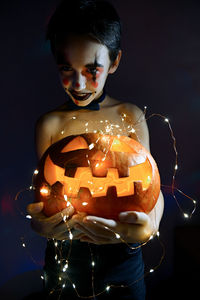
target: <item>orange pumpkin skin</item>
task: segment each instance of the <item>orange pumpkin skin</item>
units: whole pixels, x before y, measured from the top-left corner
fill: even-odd
[[[45,215],[50,216],[64,209],[67,205],[68,201],[73,205],[76,211],[83,212],[89,215],[93,215],[118,220],[119,213],[123,211],[138,211],[148,213],[152,210],[156,203],[160,192],[160,178],[157,166],[151,154],[138,142],[126,136],[114,136],[92,133],[88,133],[77,136],[69,136],[61,140],[50,146],[44,154],[39,163],[38,169],[39,173],[35,175],[33,184],[35,188],[36,201],[44,201],[44,211]]]

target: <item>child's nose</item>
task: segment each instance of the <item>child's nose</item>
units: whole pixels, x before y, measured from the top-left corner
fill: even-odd
[[[75,91],[80,91],[86,88],[86,80],[85,76],[84,76],[81,74],[76,74],[73,81],[73,89],[77,90]]]

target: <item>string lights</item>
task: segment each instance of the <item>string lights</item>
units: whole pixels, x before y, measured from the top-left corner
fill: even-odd
[[[92,121],[92,126],[88,120],[81,120],[85,129],[85,133],[89,132],[121,136],[121,135],[130,136],[136,136],[139,142],[140,142],[137,132],[137,126],[142,122],[156,116],[162,119],[168,126],[173,143],[173,147],[175,155],[174,165],[171,186],[171,193],[177,204],[184,218],[187,219],[191,218],[196,208],[197,202],[193,199],[175,187],[175,183],[176,173],[178,169],[178,154],[176,146],[176,141],[169,119],[163,115],[154,113],[147,117],[146,116],[147,107],[145,105],[144,110],[134,124],[132,124],[132,120],[127,113],[123,113],[120,115],[120,119],[117,124],[111,123],[108,119],[104,119],[97,121]],[[68,232],[68,237],[70,244],[68,253],[66,257],[62,257],[62,252],[59,244],[66,241],[61,241],[53,240],[55,251],[55,260],[60,270],[57,281],[58,283],[50,293],[52,295],[55,291],[59,291],[61,296],[63,290],[67,287],[68,282],[70,282],[78,297],[88,299],[94,298],[104,293],[109,293],[114,288],[125,288],[134,284],[142,279],[149,274],[151,274],[159,268],[165,256],[165,247],[161,240],[159,231],[155,232],[145,241],[134,247],[125,241],[119,233],[104,225],[104,229],[113,233],[113,237],[123,243],[128,247],[133,250],[143,247],[145,245],[155,238],[158,240],[162,250],[162,254],[157,264],[145,272],[143,276],[132,282],[128,285],[114,285],[106,284],[102,291],[95,293],[94,284],[94,270],[97,268],[93,251],[89,242],[88,244],[91,260],[89,264],[91,268],[91,279],[92,295],[86,296],[80,296],[77,285],[71,279],[68,274],[69,269],[73,267],[70,262],[70,256],[72,249],[73,233],[68,224],[69,216],[63,215],[63,221],[66,225],[66,229]],[[175,195],[175,191],[177,191],[182,195],[192,201],[193,209],[189,212],[184,212]],[[64,198],[67,203],[67,208],[70,204],[70,197],[64,194]],[[22,247],[26,249],[26,243],[22,237],[21,243]],[[66,128],[63,128],[60,132],[61,136],[65,136]],[[103,150],[104,156],[102,162],[107,157],[108,150]],[[72,115],[71,121],[77,122],[78,117]],[[91,150],[96,146],[93,142],[89,146],[89,150]],[[36,169],[33,173],[33,177],[38,175],[38,170]],[[45,195],[49,191],[44,187],[42,191]],[[28,190],[33,191],[35,186],[32,184]],[[15,200],[17,200],[22,190],[16,195]],[[82,205],[87,206],[87,201],[83,201]],[[29,215],[24,216],[29,219],[33,218]],[[45,281],[45,277],[42,274],[41,279]],[[98,138],[95,143],[99,142]],[[88,158],[88,166],[90,162]]]

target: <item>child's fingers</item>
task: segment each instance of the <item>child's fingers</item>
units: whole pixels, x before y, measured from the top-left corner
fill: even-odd
[[[144,225],[149,222],[149,217],[146,213],[142,212],[130,211],[126,212],[123,212],[119,214],[119,219],[121,222],[133,224]]]
[[[43,210],[44,204],[43,202],[35,202],[37,203],[32,203],[28,204],[27,208],[26,208],[28,213],[31,215],[31,216],[40,212]]]

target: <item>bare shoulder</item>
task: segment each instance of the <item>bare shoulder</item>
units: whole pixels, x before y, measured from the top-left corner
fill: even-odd
[[[60,116],[58,112],[56,111],[52,111],[50,112],[43,114],[45,115],[40,116],[36,123],[36,129],[43,130],[47,133],[50,129],[51,127],[51,131],[60,121]]]
[[[40,117],[39,118],[36,123],[35,130],[35,136],[36,150],[39,157],[40,158],[45,151],[52,143],[52,137],[55,133],[60,124],[61,116],[59,112],[57,111],[53,111],[46,113]]]
[[[125,103],[119,102],[118,108],[118,112],[119,114],[124,115],[124,119],[127,123],[133,127],[135,131],[131,136],[133,138],[137,140],[148,150],[150,150],[149,139],[149,133],[148,128],[145,117],[144,111],[134,104],[126,102]]]

